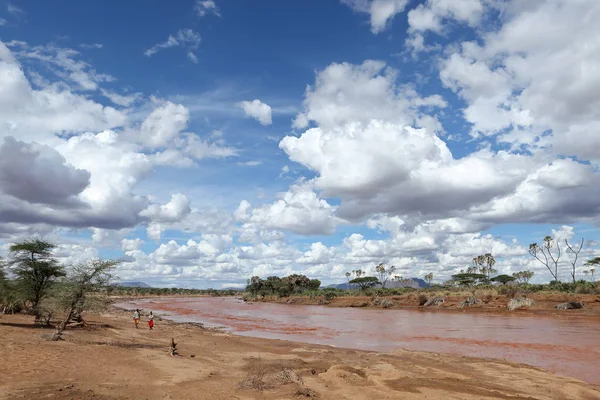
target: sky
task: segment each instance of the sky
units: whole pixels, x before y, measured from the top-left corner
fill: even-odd
[[[118,278],[164,287],[212,288],[243,287],[247,277],[302,273],[328,284],[345,281],[345,272],[360,269],[372,273],[379,262],[396,266],[398,276],[421,277],[431,272],[438,283],[470,265],[474,256],[492,252],[499,273],[534,270],[534,283],[552,279],[545,267],[528,254],[528,246],[552,234],[561,244],[585,242],[578,262],[600,254],[600,38],[596,24],[600,17],[598,0],[251,0],[116,1],[0,2],[0,256],[8,257],[9,244],[35,236],[59,244],[55,256],[69,266],[97,257],[119,259]],[[572,255],[563,249],[559,279],[568,280]]]

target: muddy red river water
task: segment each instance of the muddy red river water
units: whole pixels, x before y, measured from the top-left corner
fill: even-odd
[[[212,298],[171,298],[149,299],[120,303],[115,306],[128,309],[139,308],[145,313],[151,310],[160,317],[177,322],[197,322],[214,327],[221,327],[235,334],[256,337],[278,339],[356,349],[388,352],[398,348],[462,355],[476,357],[502,359],[537,366],[559,374],[574,377],[593,384],[600,384],[600,318],[565,316],[488,315],[461,313],[427,312],[403,310],[381,310],[350,308],[331,308],[320,306],[290,305],[270,303],[246,303],[236,298]]]

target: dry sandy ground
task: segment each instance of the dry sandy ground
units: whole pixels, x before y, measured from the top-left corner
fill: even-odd
[[[70,330],[62,342],[49,342],[42,337],[51,331],[31,326],[31,317],[0,315],[0,399],[85,399],[92,400],[127,399],[286,399],[308,398],[337,399],[600,399],[600,389],[574,379],[559,377],[531,367],[503,362],[400,350],[392,354],[362,352],[273,340],[248,338],[204,330],[198,327],[158,321],[154,331],[133,328],[128,312],[89,318],[90,328]],[[178,344],[179,356],[169,356],[167,349],[172,336]]]

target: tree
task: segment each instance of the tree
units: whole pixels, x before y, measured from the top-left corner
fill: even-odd
[[[65,275],[64,269],[52,256],[52,252],[56,246],[49,242],[38,239],[31,239],[16,243],[9,247],[12,257],[10,263],[12,270],[16,277],[17,285],[21,292],[25,300],[31,302],[31,310],[38,321],[41,315],[39,307],[40,302],[44,297],[56,279]]]
[[[112,272],[118,263],[115,261],[96,259],[83,264],[73,266],[66,279],[63,281],[55,298],[53,304],[54,311],[62,312],[64,316],[60,323],[56,327],[56,331],[54,335],[54,340],[59,340],[62,333],[68,324],[74,321],[79,322],[83,322],[82,314],[85,310],[89,310],[95,307],[103,307],[106,296],[101,296],[100,289],[108,285],[112,278]],[[91,292],[96,294],[92,297],[88,296]]]
[[[495,282],[499,282],[503,284],[514,281],[517,279],[513,276],[503,274],[494,277],[490,279],[490,281]]]
[[[483,274],[468,272],[460,272],[462,273],[452,275],[452,280],[458,284],[462,286],[470,286],[479,283],[487,281],[487,276]]]
[[[312,290],[317,290],[319,289],[321,285],[321,281],[317,279],[311,279],[309,283],[309,289]]]
[[[546,236],[543,240],[543,244],[541,247],[536,243],[530,244],[529,249],[529,253],[546,267],[554,278],[554,281],[558,281],[558,263],[561,256],[561,249],[558,241],[550,236]],[[556,254],[553,254],[552,249],[556,247]],[[545,258],[541,259],[540,254]]]
[[[304,275],[297,274],[293,274],[283,278],[284,281],[288,282],[293,293],[294,292],[300,292],[310,288],[310,279]]]
[[[594,282],[594,274],[596,269],[595,268],[600,265],[600,257],[596,257],[587,261],[586,261],[585,265],[592,268],[589,269],[589,273],[591,274],[591,281]]]
[[[489,279],[491,275],[497,272],[493,267],[495,265],[496,261],[491,253],[485,253],[487,254],[476,256],[478,257],[473,258],[472,262],[474,267],[477,268],[479,273],[485,275]]]
[[[350,279],[352,275],[350,272],[346,272],[345,275],[346,278],[349,284],[350,280]]]
[[[375,269],[379,277],[380,284],[382,285],[382,288],[385,288],[387,282],[391,275],[395,272],[396,268],[397,267],[393,266],[386,268],[384,263],[381,263],[377,265]]]
[[[264,281],[258,276],[252,276],[251,278],[247,280],[247,285],[246,290],[252,292],[250,293],[256,294],[261,290],[264,284]]]
[[[278,294],[281,289],[282,284],[285,284],[287,287],[287,281],[286,283],[282,282],[282,279],[276,276],[269,276],[263,281],[263,285],[265,289],[269,291],[273,294]]]
[[[424,276],[424,279],[429,286],[431,286],[432,280],[433,282],[434,275],[433,273],[429,273]]]
[[[380,283],[377,277],[360,277],[354,279],[350,281],[350,284],[357,284],[360,288],[362,290],[366,290],[366,289],[374,286]]]
[[[581,242],[581,243],[576,252],[573,247],[569,244],[567,239],[565,239],[565,243],[569,251],[573,254],[574,254],[574,258],[571,262],[572,266],[572,272],[571,272],[573,283],[577,282],[576,281],[576,265],[579,253],[580,253],[584,244],[584,240],[582,237]]]
[[[520,272],[513,273],[513,277],[520,283],[525,283],[525,284],[529,283],[530,279],[533,277],[534,273],[533,271],[518,271]]]

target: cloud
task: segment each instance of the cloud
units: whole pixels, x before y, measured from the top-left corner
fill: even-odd
[[[123,95],[113,92],[109,90],[101,89],[102,95],[107,98],[113,103],[124,107],[128,107],[141,98],[141,93],[135,93],[128,95]]]
[[[596,27],[589,17],[600,16],[600,4],[592,0],[576,2],[561,1],[556,3],[535,2],[526,7],[516,2],[506,3],[501,28],[481,35],[481,44],[471,41],[461,43],[460,51],[444,60],[440,74],[443,83],[468,103],[464,110],[464,118],[472,124],[471,136],[495,136],[497,141],[519,148],[544,148],[557,154],[577,157],[597,162],[600,158],[598,137],[594,134],[600,126],[600,100],[596,94],[600,86],[599,75],[593,72],[597,61],[596,52],[590,50],[600,46],[600,41],[595,33]],[[527,27],[536,27],[533,31]]]
[[[439,96],[420,97],[413,89],[397,85],[398,74],[378,61],[367,61],[360,65],[334,64],[317,73],[315,85],[307,90],[302,116],[317,125],[298,136],[285,136],[280,143],[280,148],[294,161],[317,173],[313,183],[324,198],[341,198],[341,204],[336,210],[337,217],[358,221],[377,213],[401,216],[415,214],[427,218],[465,217],[486,223],[516,222],[523,221],[558,223],[575,219],[582,221],[593,217],[597,212],[595,182],[600,176],[596,168],[571,159],[557,159],[545,153],[528,154],[482,149],[456,159],[425,116],[433,109],[446,107],[446,102]],[[503,73],[478,74],[479,65],[470,70],[463,65],[450,69],[445,63],[441,75],[442,79],[451,74],[465,99],[480,99],[488,93],[502,93],[508,75]],[[452,62],[456,55],[451,55],[448,62]],[[567,204],[578,204],[570,209]]]
[[[238,165],[245,166],[253,167],[258,166],[262,164],[262,161],[255,160],[251,160],[251,161],[242,162],[238,162]]]
[[[100,49],[104,47],[104,45],[99,43],[93,43],[89,44],[80,44],[79,47],[86,49]]]
[[[75,89],[87,91],[92,91],[97,90],[100,84],[107,82],[112,82],[116,79],[109,74],[99,73],[88,63],[77,59],[80,53],[72,49],[57,47],[53,45],[39,46],[31,46],[25,42],[15,41],[7,42],[7,46],[15,49],[15,54],[19,59],[27,61],[31,60],[41,62],[50,67],[51,71],[64,80],[68,80],[76,85]]]
[[[45,137],[49,134],[90,130],[97,131],[123,125],[126,120],[125,114],[111,107],[104,106],[86,98],[78,95],[60,85],[53,84],[38,90],[32,88],[19,64],[12,53],[4,44],[0,42],[0,132],[0,136],[17,136],[21,139],[26,138],[34,140]]]
[[[335,208],[326,201],[318,197],[308,183],[301,183],[292,186],[288,191],[279,195],[280,199],[273,203],[252,209],[251,214],[246,214],[250,207],[248,201],[242,201],[235,215],[237,219],[259,225],[263,229],[285,230],[304,235],[325,234],[332,234],[338,221],[333,216]]]
[[[18,141],[11,137],[5,137],[4,142],[0,147],[0,191],[6,194],[27,202],[77,207],[76,197],[90,184],[90,173],[85,170],[75,168],[67,164],[65,159],[55,150],[49,147],[35,143],[26,143]]]
[[[175,36],[170,35],[166,41],[155,45],[144,52],[144,55],[150,57],[160,51],[166,49],[173,47],[181,47],[185,50],[188,57],[193,63],[198,63],[198,59],[195,53],[199,46],[201,41],[200,34],[188,28],[179,30]]]
[[[408,12],[409,32],[424,32],[429,30],[438,33],[442,33],[444,20],[450,19],[474,27],[478,25],[484,13],[484,5],[482,0],[465,0],[458,2],[450,0],[427,0],[427,2],[420,4],[415,8]]]
[[[272,124],[272,110],[269,105],[264,103],[257,99],[250,101],[243,101],[237,104],[239,107],[243,109],[246,115],[255,119],[262,125],[267,126]]]
[[[141,224],[174,224],[189,214],[190,206],[178,195],[165,205],[154,204],[153,197],[136,193],[136,186],[150,174],[154,166],[168,164],[173,160],[189,159],[191,167],[202,158],[235,155],[236,150],[225,145],[222,140],[212,141],[202,140],[192,132],[181,132],[187,125],[188,113],[184,106],[156,99],[149,104],[153,107],[149,113],[143,109],[117,111],[71,91],[67,85],[51,81],[37,89],[32,88],[21,65],[14,56],[29,59],[29,54],[48,50],[12,43],[20,50],[14,53],[0,42],[0,135],[2,139],[0,169],[1,190],[0,213],[1,218],[0,235],[14,235],[35,230],[45,232],[51,227],[94,228],[93,237],[99,243],[114,241],[105,229],[123,230]],[[71,63],[56,63],[55,58],[35,58],[57,68],[56,77],[69,79],[63,72],[73,70]],[[129,112],[147,116],[139,126]],[[31,229],[20,228],[19,224],[31,225]],[[170,152],[166,158],[164,152]]]
[[[391,20],[399,13],[403,12],[409,0],[341,0],[341,3],[351,7],[355,12],[366,13],[370,15],[371,30],[375,34],[379,33],[385,30]]]
[[[25,11],[17,6],[11,3],[7,2],[7,12],[18,18],[25,14]]]
[[[214,0],[197,0],[194,6],[194,10],[196,14],[199,18],[203,17],[209,14],[212,14],[221,17],[219,10]]]
[[[185,194],[177,193],[171,196],[171,200],[167,203],[163,205],[153,204],[146,209],[140,212],[140,215],[158,223],[165,222],[176,222],[181,220],[191,212],[190,201]]]
[[[157,148],[164,147],[176,137],[180,134],[181,131],[187,127],[189,120],[189,111],[182,105],[154,98],[152,100],[155,107],[143,122],[140,128],[140,141],[150,148]]]
[[[2,18],[0,18],[0,26],[6,25],[9,22],[6,19]]]
[[[419,111],[446,107],[447,103],[440,95],[421,97],[412,87],[395,85],[399,72],[389,67],[383,62],[375,60],[367,60],[358,65],[346,63],[333,63],[317,73],[315,84],[307,89],[303,103],[304,111],[298,114],[294,123],[295,128],[300,129],[306,128],[312,120],[321,127],[327,129],[337,127],[349,122],[367,123],[372,120],[383,120],[402,124],[423,126],[430,121]]]

